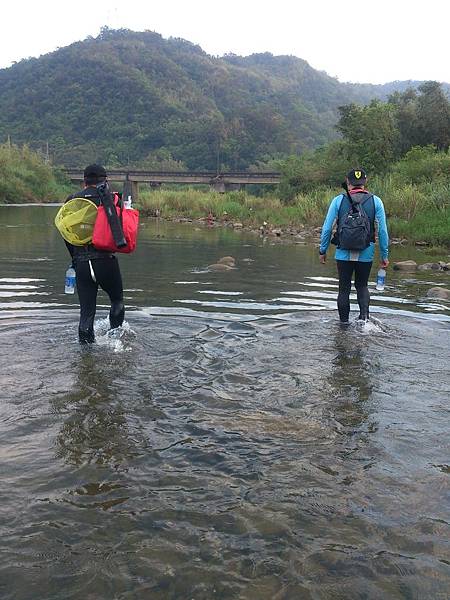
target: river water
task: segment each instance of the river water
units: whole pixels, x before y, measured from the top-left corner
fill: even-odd
[[[430,272],[403,274],[389,270],[386,291],[372,296],[373,324],[339,329],[335,304],[337,286],[334,263],[319,265],[314,245],[276,243],[248,233],[144,221],[136,254],[120,258],[128,310],[123,330],[107,333],[107,298],[99,296],[96,345],[86,349],[77,343],[78,299],[62,293],[68,254],[52,223],[56,207],[1,207],[0,212],[0,385],[1,528],[0,597],[4,600],[116,599],[131,600],[442,599],[450,597],[449,511],[450,302],[426,299],[429,286],[450,286],[450,273]],[[227,254],[236,257],[236,269],[221,274],[205,268]],[[393,259],[431,260],[415,249],[393,249]]]

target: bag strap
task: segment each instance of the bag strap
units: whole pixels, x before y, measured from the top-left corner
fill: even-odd
[[[106,182],[96,185],[96,187],[106,214],[113,238],[117,248],[124,248],[127,244],[123,232],[122,225],[118,216],[115,208],[116,194],[112,194]]]
[[[362,206],[369,200],[373,198],[374,196],[374,195],[368,192],[366,192],[368,195],[363,201],[359,203]]]
[[[346,179],[343,185],[343,186],[346,192],[346,195],[350,202],[351,207],[354,208],[355,204],[352,199],[351,196],[348,186],[347,181]],[[345,195],[344,196],[345,198]]]
[[[123,207],[123,203],[118,192],[113,192],[114,200],[114,201],[117,206],[121,208]]]
[[[358,207],[359,212],[363,211],[372,222],[372,217],[375,218],[375,208],[373,211],[373,215],[369,215],[364,208],[364,205],[370,200],[372,200],[373,206],[374,209],[374,195],[369,193],[368,192],[368,196],[362,201],[357,203],[355,203]]]

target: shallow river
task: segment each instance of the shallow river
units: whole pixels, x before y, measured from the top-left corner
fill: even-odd
[[[62,293],[68,254],[52,223],[55,207],[1,207],[0,212],[0,392],[1,528],[0,596],[1,600],[148,600],[447,599],[450,591],[449,409],[450,303],[426,299],[428,287],[450,284],[450,272],[402,274],[388,270],[386,291],[372,294],[373,323],[342,331],[337,325],[335,266],[319,266],[315,246],[273,243],[248,233],[144,222],[136,255],[120,258],[128,310],[124,328],[112,336],[106,332],[107,301],[100,294],[97,321],[97,345],[83,349],[77,343],[78,299]],[[222,274],[205,269],[226,254],[236,257],[237,269]],[[423,252],[393,248],[393,259],[431,260]]]

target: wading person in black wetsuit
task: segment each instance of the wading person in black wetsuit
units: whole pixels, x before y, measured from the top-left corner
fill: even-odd
[[[349,322],[350,304],[350,294],[353,274],[360,312],[359,319],[366,321],[369,317],[369,307],[370,297],[368,287],[368,281],[375,251],[375,220],[378,226],[378,238],[380,250],[380,267],[386,268],[389,264],[388,255],[389,240],[383,203],[379,197],[367,191],[367,175],[363,168],[350,170],[343,185],[346,190],[345,194],[340,194],[331,201],[322,229],[319,252],[321,264],[326,264],[326,253],[330,242],[335,243],[337,247],[335,256],[339,278],[339,290],[337,302],[340,321],[345,324]],[[335,222],[337,223],[336,239],[332,240],[332,229]],[[351,211],[352,217],[347,219]],[[359,210],[363,214],[362,219]]]
[[[97,291],[99,286],[108,294],[111,304],[109,316],[111,328],[116,328],[122,325],[124,319],[123,288],[121,275],[118,261],[113,253],[97,250],[91,243],[84,246],[74,246],[66,241],[76,273],[77,289],[80,305],[79,339],[81,343],[94,343],[94,321],[96,310]],[[84,189],[69,196],[66,201],[75,198],[86,198],[100,206],[101,200],[96,185],[105,182],[107,177],[106,171],[103,166],[94,164],[86,167],[84,171]]]

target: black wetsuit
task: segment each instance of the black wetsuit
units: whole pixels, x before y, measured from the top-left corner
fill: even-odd
[[[115,328],[121,326],[124,320],[123,287],[119,264],[114,254],[96,249],[90,244],[81,247],[72,245],[66,242],[67,246],[72,257],[72,261],[76,272],[76,282],[80,305],[79,340],[83,343],[92,343],[94,339],[94,323],[97,295],[99,286],[108,294],[111,304],[109,316],[111,328]],[[99,206],[101,202],[96,186],[90,186],[68,197],[66,201],[75,198],[87,198]]]
[[[359,319],[367,320],[369,317],[369,308],[370,296],[368,286],[368,280],[373,262],[351,261],[336,260],[339,279],[339,290],[337,303],[340,320],[344,323],[348,322],[350,310],[350,295],[353,272],[357,295],[357,299],[360,310]]]

